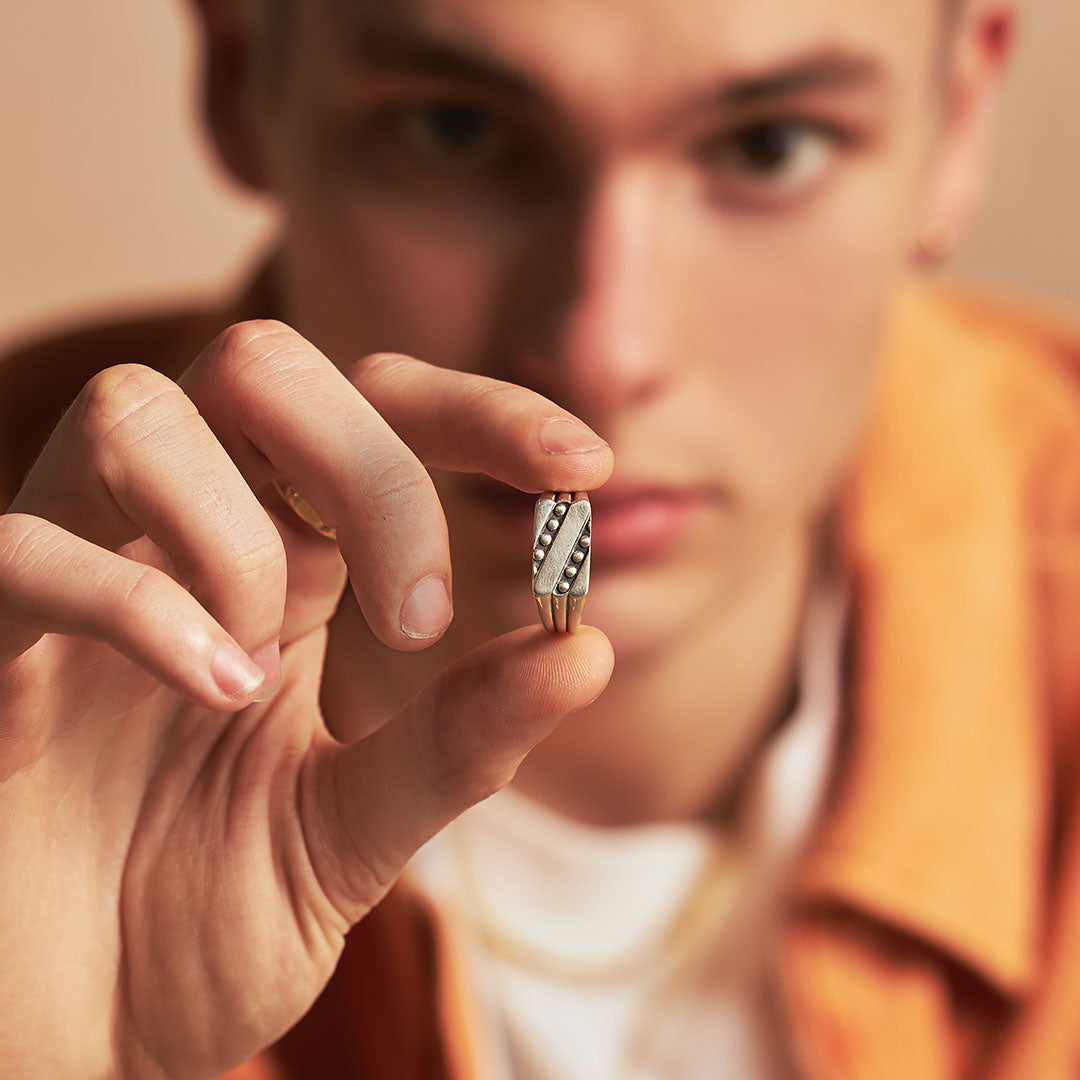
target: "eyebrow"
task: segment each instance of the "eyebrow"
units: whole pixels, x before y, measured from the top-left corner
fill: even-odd
[[[388,72],[415,71],[443,78],[484,83],[538,99],[544,95],[532,79],[484,51],[483,47],[463,41],[451,41],[416,27],[376,17],[356,28],[348,43],[348,53],[353,62],[367,70]]]
[[[481,43],[450,39],[408,22],[376,17],[357,26],[349,41],[349,56],[365,70],[390,72],[413,71],[451,80],[477,82],[541,102],[550,97],[534,79],[486,51]],[[730,108],[743,108],[816,91],[884,88],[888,80],[884,65],[873,56],[838,45],[826,45],[786,60],[715,81],[688,96],[690,110],[706,106]]]
[[[883,66],[872,57],[854,53],[835,47],[829,47],[804,56],[761,74],[734,78],[725,83],[714,100],[723,105],[743,106],[820,90],[839,90],[853,88],[883,87],[887,80]]]

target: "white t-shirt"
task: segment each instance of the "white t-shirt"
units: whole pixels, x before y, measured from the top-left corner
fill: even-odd
[[[819,583],[808,604],[799,661],[799,702],[773,738],[752,779],[735,838],[696,822],[611,829],[581,825],[507,788],[473,809],[417,852],[407,872],[463,937],[486,1015],[496,1058],[496,1080],[713,1080],[718,1077],[763,1080],[790,1077],[784,1034],[771,991],[771,931],[782,903],[784,877],[814,820],[832,757],[839,706],[840,657],[847,603],[841,582]]]

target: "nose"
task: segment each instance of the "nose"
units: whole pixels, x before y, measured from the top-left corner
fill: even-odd
[[[668,377],[671,343],[663,338],[671,330],[668,305],[672,283],[664,265],[668,255],[663,229],[666,199],[661,183],[644,168],[623,167],[600,176],[582,197],[572,226],[563,237],[570,250],[557,262],[570,272],[553,292],[558,298],[548,320],[550,339],[535,361],[548,369],[538,378],[559,401],[598,424],[615,412],[643,404],[662,391]]]

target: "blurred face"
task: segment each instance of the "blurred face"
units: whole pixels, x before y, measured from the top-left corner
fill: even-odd
[[[284,66],[267,98],[264,137],[268,176],[286,211],[283,264],[286,317],[340,363],[380,349],[406,352],[437,365],[489,375],[534,388],[577,414],[612,444],[617,462],[613,482],[594,495],[596,551],[588,618],[607,632],[621,653],[645,653],[721,612],[739,585],[812,521],[827,501],[871,399],[878,337],[888,296],[918,227],[941,93],[942,0],[544,0],[316,0],[293,6]],[[531,498],[472,477],[437,475],[453,542],[458,617],[485,634],[535,620],[529,584]]]

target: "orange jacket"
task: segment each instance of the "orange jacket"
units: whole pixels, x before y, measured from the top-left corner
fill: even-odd
[[[847,673],[847,714],[831,796],[799,873],[779,950],[782,1006],[800,1073],[829,1080],[1064,1080],[1080,1073],[1080,335],[1018,312],[912,285],[898,299],[877,408],[841,496],[842,536],[854,587],[854,629]],[[416,899],[398,889],[352,933],[339,970],[312,1012],[268,1054],[231,1074],[230,1080],[484,1078],[484,1041],[448,935]]]
[[[876,411],[841,492],[841,533],[853,583],[854,625],[846,671],[847,711],[830,797],[797,877],[785,928],[776,943],[782,975],[780,995],[797,1064],[806,1078],[1054,1080],[1080,1076],[1080,386],[1080,335],[1023,313],[913,285],[898,300]],[[351,933],[339,968],[311,1012],[269,1052],[230,1074],[229,1080],[482,1080],[486,1073],[484,1033],[473,1011],[452,938],[418,898],[399,887]],[[132,358],[113,342],[108,363]]]

